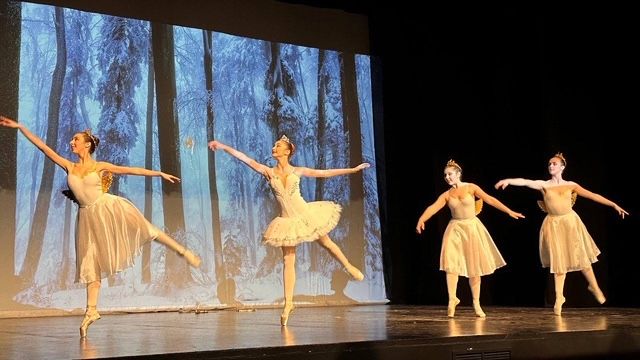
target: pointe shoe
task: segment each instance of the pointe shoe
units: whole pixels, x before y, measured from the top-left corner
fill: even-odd
[[[605,303],[606,299],[604,295],[600,289],[596,289],[591,286],[588,286],[588,290],[592,293],[598,302],[598,303],[603,304]]]
[[[100,319],[101,317],[94,306],[88,306],[85,312],[85,314],[83,320],[79,329],[80,331],[80,337],[82,338],[86,338],[88,330],[88,327],[94,322]]]
[[[473,306],[476,316],[483,318],[487,317],[486,316],[480,305],[479,301],[473,301]]]
[[[354,280],[358,281],[362,281],[364,279],[364,275],[360,270],[353,266],[347,268],[347,270]]]
[[[285,305],[285,306],[282,313],[280,318],[281,326],[287,326],[289,316],[293,311],[295,307],[292,303],[291,305]]]
[[[193,267],[197,268],[201,265],[201,261],[200,257],[195,254],[190,250],[186,248],[184,248],[184,250],[180,253],[179,254],[183,257],[184,257],[187,262]]]
[[[447,311],[447,316],[450,317],[454,317],[455,313],[456,307],[460,302],[461,301],[457,298],[453,299],[455,300],[449,301]]]
[[[562,307],[565,301],[565,298],[563,297],[559,297],[561,298],[556,298],[556,302],[555,302],[553,310],[555,315],[557,316],[561,316],[562,311]]]

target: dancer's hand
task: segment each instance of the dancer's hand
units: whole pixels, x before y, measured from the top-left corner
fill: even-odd
[[[625,215],[629,215],[629,213],[616,204],[614,204],[614,209],[618,212],[620,216],[624,219]]]
[[[416,232],[419,234],[421,234],[423,230],[424,232],[425,227],[425,223],[426,221],[421,218],[420,218],[416,226]]]
[[[2,126],[10,128],[18,128],[22,125],[21,124],[7,117],[0,115],[0,126]]]
[[[165,172],[161,172],[160,175],[162,178],[172,183],[178,182],[182,181],[177,177],[173,175],[164,173]]]
[[[354,166],[354,171],[357,172],[365,169],[370,167],[370,164],[368,163],[363,163],[359,165],[355,167]]]
[[[495,184],[495,188],[498,189],[505,189],[509,184],[509,182],[505,179],[499,181]]]
[[[213,140],[208,143],[208,147],[213,151],[220,149],[224,150],[225,146],[227,146],[217,140]]]

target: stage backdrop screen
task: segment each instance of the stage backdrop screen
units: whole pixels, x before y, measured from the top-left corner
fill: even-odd
[[[149,221],[203,257],[201,269],[190,268],[182,258],[156,241],[142,247],[133,267],[103,280],[99,309],[143,311],[201,307],[272,306],[283,302],[282,250],[262,244],[262,233],[271,220],[279,214],[278,204],[265,178],[225,152],[210,152],[206,143],[215,138],[272,167],[276,164],[271,155],[274,142],[284,134],[297,146],[291,164],[313,168],[347,168],[367,161],[373,166],[358,174],[324,178],[302,177],[300,190],[307,201],[330,200],[342,205],[341,219],[329,236],[366,275],[364,282],[353,281],[334,258],[316,242],[297,246],[295,302],[321,305],[387,302],[383,275],[372,114],[371,67],[369,56],[260,40],[207,30],[151,22],[19,1],[17,7],[1,16],[14,16],[11,41],[19,42],[14,51],[2,53],[3,58],[18,59],[18,83],[3,83],[3,87],[17,87],[17,119],[64,157],[77,161],[69,148],[73,134],[89,128],[101,141],[94,158],[121,165],[159,169],[183,179],[176,187],[158,177],[115,176],[109,192],[130,199]],[[15,230],[0,232],[0,247],[13,254],[13,273],[1,274],[0,292],[11,295],[0,310],[9,311],[29,309],[28,313],[77,310],[85,308],[85,284],[76,283],[76,204],[62,194],[67,188],[65,171],[52,163],[21,134],[17,134],[17,147],[1,144],[3,152],[15,152],[15,162],[10,161],[10,176],[15,176],[15,201],[2,204],[1,212],[15,215]]]

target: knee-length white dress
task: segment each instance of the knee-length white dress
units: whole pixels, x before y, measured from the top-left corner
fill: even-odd
[[[93,171],[82,177],[69,173],[67,177],[68,186],[75,196],[79,204],[76,232],[76,282],[89,283],[126,269],[133,265],[135,257],[140,254],[142,245],[158,237],[159,230],[149,222],[137,208],[127,199],[104,192],[102,186],[102,178],[98,172]]]

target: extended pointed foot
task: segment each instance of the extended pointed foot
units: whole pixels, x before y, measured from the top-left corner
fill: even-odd
[[[351,266],[347,268],[348,273],[351,275],[353,279],[357,281],[361,281],[364,280],[364,275],[360,270],[353,266]]]
[[[186,248],[179,254],[193,267],[197,268],[201,265],[201,260],[199,256],[194,253],[190,250]]]
[[[604,304],[606,301],[606,299],[601,289],[592,287],[593,286],[588,286],[588,290],[592,293],[598,302],[600,304]]]

